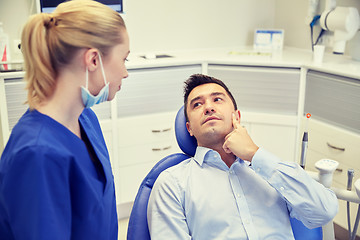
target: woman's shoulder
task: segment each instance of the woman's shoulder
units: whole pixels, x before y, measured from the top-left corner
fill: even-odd
[[[53,152],[59,152],[64,151],[64,146],[69,145],[73,145],[77,142],[82,141],[80,139],[64,126],[47,116],[40,113],[36,111],[27,111],[20,119],[13,129],[11,133],[4,152],[7,148],[13,152],[19,151],[21,149],[27,149],[25,148],[33,149],[40,148],[44,150],[48,149],[48,151]]]

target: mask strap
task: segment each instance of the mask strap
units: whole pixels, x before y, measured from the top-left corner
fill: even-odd
[[[105,86],[107,83],[105,72],[103,66],[102,59],[100,53],[99,54],[99,59],[101,67],[102,73],[104,80]]]
[[[86,84],[85,88],[88,89],[88,68],[86,65]]]

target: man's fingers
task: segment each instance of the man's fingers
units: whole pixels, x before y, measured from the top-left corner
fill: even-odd
[[[226,153],[231,153],[232,152],[227,146],[227,142],[226,142],[223,144],[223,148]]]

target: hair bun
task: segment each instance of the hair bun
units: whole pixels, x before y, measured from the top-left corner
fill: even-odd
[[[57,26],[58,24],[57,20],[53,15],[49,14],[48,13],[48,18],[46,19],[45,20],[44,26],[48,29],[52,28],[53,26]]]

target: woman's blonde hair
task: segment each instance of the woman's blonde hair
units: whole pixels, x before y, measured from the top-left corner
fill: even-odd
[[[95,1],[89,0],[73,0],[59,4],[52,14],[42,13],[31,16],[22,31],[21,46],[24,58],[24,63],[26,72],[25,77],[27,83],[28,99],[27,101],[31,110],[39,103],[53,94],[56,82],[56,78],[61,68],[69,64],[72,60],[77,51],[83,48],[94,48],[98,49],[101,55],[106,56],[112,47],[123,42],[123,35],[121,30],[125,30],[126,26],[120,14],[108,7]]]

